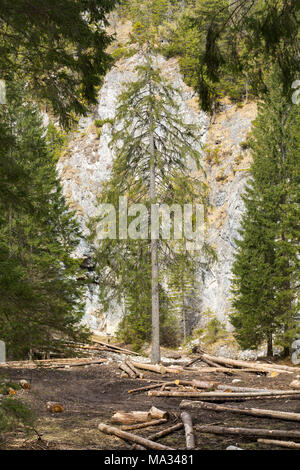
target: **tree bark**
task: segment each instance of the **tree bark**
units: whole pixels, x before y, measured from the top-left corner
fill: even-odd
[[[195,448],[195,440],[192,422],[192,419],[189,413],[185,412],[181,412],[181,418],[184,425],[186,438],[186,446],[187,450],[191,450]]]
[[[152,232],[151,235],[151,257],[152,279],[152,341],[151,360],[154,365],[160,362],[160,331],[159,308],[159,278],[158,255],[158,240],[153,238]],[[155,180],[156,176],[155,165],[155,154],[153,130],[151,128],[152,124],[150,121],[150,133],[149,137],[150,143],[150,153],[151,157],[150,168],[150,200],[151,206],[156,204],[156,184]],[[153,222],[151,218],[151,226]]]
[[[124,440],[134,442],[144,447],[156,450],[176,450],[174,449],[154,442],[131,433],[126,432],[114,427],[105,425],[104,423],[100,423],[98,427],[99,431],[100,431],[107,434],[111,434],[119,437]]]
[[[289,448],[292,449],[300,449],[300,444],[290,441],[282,441],[274,440],[262,439],[258,439],[257,442],[260,443],[268,445],[272,445],[276,446]]]
[[[204,353],[203,357],[213,361],[221,364],[230,365],[236,367],[241,367],[250,368],[261,371],[265,371],[269,372],[276,371],[283,373],[286,372],[295,373],[297,372],[297,368],[287,366],[255,362],[251,362],[239,360],[237,360],[221,357],[212,356]]]
[[[152,419],[167,419],[168,417],[168,412],[164,411],[159,409],[154,406],[153,405],[149,411],[150,415]]]
[[[273,430],[265,429],[247,428],[243,428],[235,427],[237,428],[219,426],[207,425],[200,425],[195,428],[199,431],[205,433],[210,433],[224,435],[239,435],[266,437],[282,437],[295,438],[300,439],[300,431],[295,431]]]
[[[129,425],[133,424],[149,422],[151,419],[150,413],[149,412],[145,412],[135,411],[126,413],[126,412],[119,411],[113,415],[112,420],[113,423],[125,424]]]
[[[284,412],[279,411],[275,410],[269,410],[252,408],[244,409],[204,402],[182,401],[180,405],[180,409],[192,409],[211,410],[219,412],[228,412],[247,415],[261,417],[266,417],[284,420],[293,421],[300,421],[300,413]]]
[[[149,436],[149,439],[154,441],[162,437],[164,437],[174,432],[183,428],[184,427],[183,423],[179,423],[175,425],[167,428],[161,431],[156,433]]]
[[[127,364],[123,363],[122,362],[119,366],[119,368],[128,374],[129,376],[130,377],[134,379],[137,377],[136,373],[130,368],[129,368]]]
[[[167,419],[155,419],[157,420],[153,420],[143,423],[126,426],[121,426],[121,430],[128,431],[138,429],[140,429],[157,425],[166,423],[167,421]]]
[[[243,398],[270,397],[277,396],[275,397],[285,396],[299,396],[299,391],[295,390],[291,390],[285,391],[286,390],[279,391],[253,392],[254,393],[246,392],[238,392],[234,393],[220,392],[199,392],[169,391],[158,391],[154,390],[148,392],[148,396],[173,397],[190,397],[195,398],[199,397],[208,398],[216,398],[220,399],[227,398]]]
[[[272,333],[270,333],[267,339],[267,356],[269,357],[273,357],[273,338]]]

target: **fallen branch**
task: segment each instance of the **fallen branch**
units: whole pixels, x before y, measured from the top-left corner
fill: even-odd
[[[182,401],[180,405],[180,409],[192,409],[211,410],[219,412],[228,412],[241,414],[254,416],[259,417],[266,417],[284,420],[293,421],[300,421],[300,413],[285,412],[281,411],[273,410],[269,410],[252,408],[248,408],[243,409],[214,404],[212,403],[201,402],[189,401]]]
[[[248,428],[240,428],[238,427],[236,428],[219,426],[207,425],[198,425],[196,427],[197,431],[205,433],[219,434],[224,435],[239,435],[239,436],[243,435],[250,436],[269,437],[271,436],[276,437],[280,437],[295,438],[300,439],[300,431],[291,431],[262,429]]]
[[[195,441],[193,427],[192,423],[192,419],[189,413],[185,412],[181,412],[181,418],[184,425],[185,432],[186,438],[186,446],[187,450],[191,450],[195,448]]]
[[[164,437],[174,432],[183,428],[184,427],[183,423],[179,423],[175,425],[167,428],[161,431],[156,433],[149,436],[149,439],[154,441],[162,437]]]
[[[138,388],[136,389],[128,390],[128,394],[139,392],[141,392],[157,388],[159,388],[164,385],[171,385],[174,383],[172,382],[160,382],[156,384],[152,384],[144,387]]]
[[[269,445],[273,445],[281,447],[284,447],[292,449],[300,449],[300,444],[290,441],[282,441],[274,440],[262,439],[258,439],[257,442],[262,444]]]
[[[117,436],[124,440],[133,442],[142,446],[146,448],[148,448],[156,450],[176,450],[172,448],[157,443],[141,437],[127,432],[114,427],[105,425],[104,423],[100,423],[98,427],[99,431],[108,434]]]
[[[121,426],[121,430],[127,431],[131,430],[140,429],[157,425],[164,424],[167,422],[167,419],[155,419],[157,420],[152,420],[144,423],[127,426]]]

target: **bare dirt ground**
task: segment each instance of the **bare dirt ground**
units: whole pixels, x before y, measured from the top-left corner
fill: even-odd
[[[146,372],[143,376],[150,381],[143,380],[121,379],[117,363],[104,364],[59,370],[39,369],[0,369],[0,376],[5,375],[14,380],[26,379],[31,381],[31,390],[17,392],[32,408],[37,416],[36,429],[42,436],[42,441],[38,441],[36,436],[25,438],[22,432],[9,438],[7,445],[7,449],[66,450],[126,450],[131,447],[119,438],[100,433],[97,428],[100,422],[111,424],[111,417],[117,411],[147,411],[153,405],[170,413],[170,423],[132,432],[145,437],[181,420],[179,406],[182,398],[150,397],[145,392],[141,393],[128,394],[128,390],[145,386],[153,380],[169,381],[179,379],[191,380],[195,379],[219,381],[224,384],[231,384],[233,379],[237,378],[241,379],[237,386],[276,389],[288,389],[291,381],[296,375],[281,374],[275,377],[270,377],[254,373],[248,373],[229,376],[223,373],[203,373],[196,375],[189,372],[163,376],[154,373]],[[202,410],[192,412],[193,424],[216,424],[238,427],[249,427],[291,430],[300,430],[300,423],[273,419],[261,418]],[[198,450],[223,450],[230,445],[237,445],[243,449],[254,450],[266,449],[275,451],[276,447],[267,447],[257,443],[255,437],[233,436],[220,436],[196,432],[196,445]],[[283,399],[255,400],[233,403],[239,407],[251,407],[296,412],[300,412],[300,399]],[[159,442],[177,449],[184,449],[185,443],[184,430],[179,431],[159,440]],[[66,410],[60,414],[50,414],[44,409],[47,401],[61,402]]]

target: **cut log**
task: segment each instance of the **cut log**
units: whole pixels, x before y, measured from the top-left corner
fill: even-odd
[[[172,373],[176,374],[182,372],[184,368],[180,367],[174,368],[170,367],[166,367],[158,364],[147,364],[131,361],[134,367],[138,369],[146,370],[162,374],[168,373]]]
[[[127,359],[126,358],[125,363],[136,375],[136,377],[138,377],[142,379],[143,378],[143,374],[137,370],[129,359]]]
[[[174,383],[172,382],[159,382],[161,383],[153,384],[143,387],[139,388],[130,390],[128,390],[128,394],[139,392],[141,392],[157,388],[159,388],[164,385],[171,385]]]
[[[290,383],[290,387],[297,390],[300,390],[300,380],[295,380]]]
[[[98,340],[93,339],[92,342],[98,344],[99,344],[110,349],[116,350],[117,352],[120,351],[128,354],[133,355],[139,356],[140,354],[133,351],[110,344],[105,343]]]
[[[274,396],[291,396],[295,395],[299,396],[299,392],[294,390],[284,391],[286,390],[280,391],[254,392],[253,393],[247,392],[238,392],[234,393],[226,392],[199,392],[169,391],[160,391],[152,390],[148,392],[148,396],[173,397],[185,397],[183,396],[194,398],[200,397],[207,398],[244,398],[248,397],[250,398]]]
[[[60,413],[64,412],[64,407],[60,403],[52,402],[47,402],[46,405],[46,410],[50,412],[51,413]]]
[[[31,388],[30,384],[27,380],[23,379],[19,381],[20,386],[24,389],[27,390],[29,390]]]
[[[136,429],[140,429],[157,425],[164,424],[167,422],[167,419],[156,419],[150,421],[138,424],[127,426],[121,426],[121,429],[125,431],[135,430]]]
[[[102,364],[108,361],[106,360],[108,359],[96,359],[98,360],[93,360],[74,362],[69,362],[52,365],[49,366],[49,368],[54,369],[66,368],[77,367],[92,365]]]
[[[149,439],[154,441],[162,437],[164,437],[174,432],[183,428],[184,427],[183,423],[179,423],[175,425],[167,428],[161,431],[156,433],[149,436]]]
[[[138,369],[146,370],[149,371],[161,374],[165,374],[166,372],[166,367],[163,366],[158,364],[146,364],[140,363],[133,361],[131,361],[134,367],[135,367]]]
[[[147,422],[151,420],[151,416],[149,412],[135,411],[130,412],[126,412],[118,411],[112,417],[112,422],[114,423],[130,425],[139,423],[143,423]]]
[[[186,412],[182,412],[181,414],[181,418],[184,425],[185,432],[186,438],[186,446],[187,450],[191,450],[195,448],[195,440],[191,415],[190,414]]]
[[[211,382],[195,380],[191,381],[179,380],[175,380],[174,383],[176,385],[184,385],[191,386],[195,388],[206,389],[211,390],[216,388],[218,384],[217,382]]]
[[[300,439],[300,431],[291,431],[263,429],[249,428],[244,428],[236,427],[236,428],[220,426],[206,425],[199,425],[195,427],[199,432],[216,434],[225,435],[239,435],[239,436],[243,435],[247,436],[264,437],[276,437],[293,438]]]
[[[273,364],[253,362],[244,361],[240,360],[236,360],[228,358],[212,356],[204,353],[202,357],[220,364],[228,365],[236,367],[250,367],[257,370],[267,371],[269,372],[276,371],[288,373],[297,373],[297,368],[286,366],[281,366]]]
[[[99,431],[108,434],[117,436],[127,441],[133,442],[146,448],[157,450],[175,450],[175,449],[160,444],[130,433],[126,432],[114,427],[105,425],[104,423],[100,423],[98,427]]]
[[[251,388],[243,387],[228,385],[219,385],[215,388],[217,388],[217,390],[222,390],[226,392],[266,392],[271,391],[273,392],[274,390],[263,389],[255,388]]]
[[[210,360],[204,357],[203,358],[203,354],[200,359],[201,359],[201,361],[212,367],[218,367],[218,364],[217,363]]]
[[[256,373],[260,372],[265,373],[265,371],[259,371],[255,369],[251,368],[235,369],[231,368],[227,368],[220,366],[218,367],[211,367],[191,368],[184,368],[184,370],[188,372],[192,372],[196,374],[207,373],[224,373],[228,375],[228,373],[238,375],[246,373]]]
[[[130,377],[134,379],[138,376],[136,374],[130,367],[129,369],[128,365],[124,362],[119,365],[119,368],[123,371]]]
[[[274,440],[262,439],[258,439],[257,442],[263,444],[267,445],[271,445],[293,449],[300,449],[300,443],[296,443],[291,441],[284,441]]]
[[[270,410],[251,408],[238,408],[215,404],[211,403],[190,401],[182,401],[180,405],[180,409],[194,409],[211,410],[219,412],[229,412],[234,413],[254,416],[259,417],[265,417],[291,421],[300,421],[300,413],[286,412],[274,410]]]
[[[164,411],[159,409],[154,406],[153,405],[149,411],[150,415],[152,419],[167,419],[168,417],[168,412]]]

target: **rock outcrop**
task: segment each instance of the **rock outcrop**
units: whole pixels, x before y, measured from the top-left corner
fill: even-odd
[[[230,308],[230,274],[234,251],[234,240],[237,236],[243,207],[241,196],[247,179],[250,162],[249,155],[243,144],[251,127],[251,122],[256,112],[255,105],[249,104],[239,108],[226,102],[212,125],[207,115],[198,109],[196,93],[184,83],[176,59],[167,60],[162,57],[157,57],[157,65],[172,84],[181,90],[180,110],[186,122],[196,124],[200,130],[199,144],[204,145],[204,163],[210,190],[210,199],[208,241],[216,250],[218,261],[204,269],[201,291],[201,299],[197,314],[200,320],[202,311],[210,310],[223,322]],[[118,61],[105,78],[103,85],[99,93],[99,105],[89,117],[80,120],[78,130],[58,165],[58,169],[64,188],[64,192],[72,208],[76,210],[84,235],[88,234],[87,223],[90,217],[95,215],[97,195],[101,189],[103,182],[109,177],[113,159],[113,155],[109,145],[111,137],[111,123],[108,121],[114,118],[118,97],[125,84],[136,79],[134,68],[142,60],[140,56],[135,55],[129,58]],[[94,329],[114,333],[122,314],[122,308],[117,305],[104,317],[99,306],[97,279],[87,294],[85,321]],[[85,241],[79,247],[78,254],[87,260],[91,259],[89,244]]]

